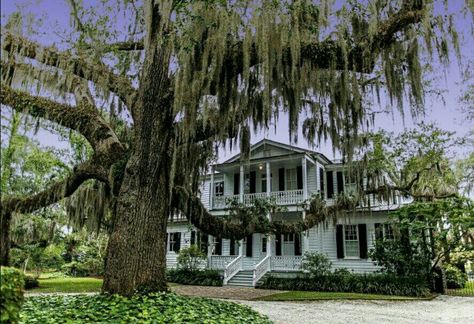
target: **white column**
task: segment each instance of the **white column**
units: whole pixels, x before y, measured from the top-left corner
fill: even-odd
[[[271,187],[271,175],[270,162],[266,162],[266,193],[267,197],[270,197]],[[274,236],[269,234],[267,237],[266,246],[266,255],[270,257],[271,257],[271,243],[272,241]],[[270,222],[271,220],[271,215],[269,212],[267,216],[269,220]]]
[[[208,268],[211,268],[212,263],[211,262],[213,246],[214,246],[214,237],[210,235],[208,235],[208,243],[207,252],[208,264]]]
[[[213,202],[215,193],[214,178],[215,168],[213,164],[211,167],[211,175],[210,192],[210,209],[213,209]]]
[[[243,203],[244,201],[243,196],[244,198],[244,166],[242,165],[240,165],[240,181],[239,198],[240,202]]]
[[[305,252],[309,250],[309,241],[308,237],[309,233],[309,230],[307,230],[301,234],[303,234],[303,243],[302,254],[304,255]],[[306,213],[305,211],[301,212],[303,213],[302,218],[303,216],[303,221],[306,217]]]
[[[267,197],[271,196],[270,195],[271,189],[271,175],[270,162],[266,162],[266,189]]]
[[[308,197],[307,178],[307,164],[306,157],[305,155],[302,159],[302,168],[303,186],[303,200],[306,200]]]

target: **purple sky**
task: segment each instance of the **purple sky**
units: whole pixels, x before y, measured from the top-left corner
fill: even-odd
[[[387,114],[377,114],[375,121],[376,128],[399,132],[406,127],[413,127],[414,123],[421,121],[428,123],[433,122],[443,129],[455,131],[459,137],[465,135],[474,127],[466,121],[460,110],[459,97],[463,92],[465,88],[458,65],[453,53],[451,53],[451,63],[446,72],[440,65],[436,74],[438,78],[436,82],[436,88],[443,91],[443,96],[445,103],[438,97],[426,97],[426,112],[424,117],[420,117],[416,120],[412,119],[408,111],[403,119],[398,112]],[[7,17],[20,6],[25,8],[25,12],[30,12],[36,17],[45,17],[45,27],[49,26],[53,29],[60,27],[69,29],[69,8],[65,0],[1,0],[2,26],[5,22],[5,17]],[[474,41],[467,20],[459,14],[455,19],[457,29],[460,34],[464,64],[474,50]],[[253,134],[252,144],[265,137],[289,144],[288,127],[287,117],[281,117],[276,126],[276,133],[273,126],[267,131]],[[62,146],[55,139],[41,132],[37,135],[40,142]],[[330,143],[313,148],[325,154],[330,158],[334,158]],[[458,12],[464,0],[449,1],[452,12]],[[222,152],[218,160],[223,160],[236,153],[235,149],[233,152]],[[298,145],[302,147],[310,147],[300,133]],[[47,38],[43,38],[45,43],[51,44],[55,40],[50,33]],[[94,1],[83,0],[84,5]],[[465,150],[461,148],[459,153],[464,154]],[[384,110],[387,106],[382,106],[379,110]]]

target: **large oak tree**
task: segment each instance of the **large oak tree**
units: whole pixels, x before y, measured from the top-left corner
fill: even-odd
[[[29,198],[2,197],[2,233],[8,232],[8,221],[13,213],[28,213],[72,195],[89,179],[103,183],[100,199],[107,199],[113,225],[108,246],[103,291],[128,295],[138,291],[166,291],[166,229],[169,216],[177,211],[183,212],[194,226],[210,234],[239,239],[255,231],[264,232],[300,231],[314,226],[327,210],[319,204],[312,204],[304,221],[293,225],[246,219],[233,220],[214,218],[203,206],[198,196],[200,174],[204,172],[217,144],[239,142],[245,160],[249,149],[251,128],[267,128],[283,114],[288,117],[291,139],[296,137],[300,117],[304,117],[303,132],[309,141],[328,139],[350,159],[355,145],[359,143],[359,131],[370,118],[369,91],[386,90],[393,106],[403,111],[406,93],[414,114],[422,110],[424,92],[422,56],[447,60],[450,43],[457,49],[457,35],[450,16],[433,16],[434,0],[377,0],[362,4],[352,0],[334,10],[332,1],[249,1],[206,1],[154,0],[113,2],[97,9],[83,7],[74,0],[69,0],[74,29],[65,46],[60,49],[37,42],[22,36],[21,29],[5,26],[2,32],[2,73],[1,104],[37,118],[48,120],[83,135],[94,149],[90,159],[76,166],[66,179]],[[20,88],[17,81],[35,80],[40,87]],[[8,235],[2,235],[2,250],[8,248]],[[62,100],[48,94],[56,91],[64,95]],[[81,195],[89,200],[94,195]]]

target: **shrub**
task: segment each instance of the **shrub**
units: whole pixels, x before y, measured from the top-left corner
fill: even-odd
[[[27,299],[21,313],[21,321],[27,323],[148,323],[253,323],[258,324],[271,322],[264,316],[259,314],[248,307],[234,303],[202,298],[193,298],[180,296],[170,293],[156,293],[147,295],[138,295],[128,298],[116,295],[43,296],[31,297]]]
[[[330,274],[332,265],[332,263],[326,255],[322,253],[314,252],[306,252],[304,255],[302,264],[301,268],[309,272],[310,276],[315,277],[313,276],[318,276]]]
[[[212,286],[223,286],[223,278],[217,270],[207,269],[199,270],[177,269],[169,269],[167,272],[167,278],[169,282],[184,284],[189,285]]]
[[[37,277],[32,276],[28,275],[25,276],[24,277],[24,287],[26,290],[34,288],[39,287],[39,282],[37,278]]]
[[[80,277],[90,276],[90,271],[86,264],[76,261],[71,261],[71,262],[64,264],[61,268],[61,269],[64,273],[65,274],[69,276]]]
[[[201,251],[197,245],[191,245],[190,247],[184,248],[180,250],[177,259],[179,269],[180,268],[189,270],[193,271],[198,269],[200,264],[206,259],[206,255]]]
[[[365,293],[406,296],[427,296],[429,292],[426,280],[421,280],[415,277],[400,277],[388,274],[366,274],[362,275],[345,273],[347,274],[332,274],[321,276],[288,278],[266,277],[263,282],[258,285],[258,288],[288,290],[317,291]]]
[[[468,279],[467,274],[463,273],[461,270],[454,266],[450,265],[449,265],[444,266],[444,267],[446,279],[446,284],[448,289],[453,289],[464,288],[465,285]]]
[[[23,275],[21,271],[17,269],[9,267],[1,267],[1,277],[0,281],[1,285],[0,304],[0,323],[14,323],[18,322],[20,310],[24,299],[23,296],[23,288],[24,284]]]

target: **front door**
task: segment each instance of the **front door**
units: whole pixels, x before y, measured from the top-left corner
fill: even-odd
[[[293,233],[288,233],[290,234],[285,234],[284,233],[283,238],[282,255],[294,256],[295,254],[295,237]]]

